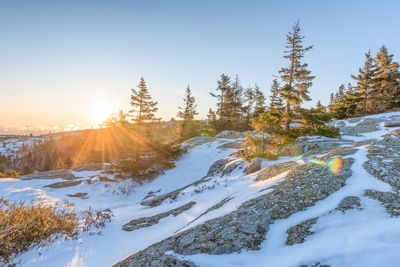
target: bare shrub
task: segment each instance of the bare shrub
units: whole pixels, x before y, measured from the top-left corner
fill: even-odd
[[[106,209],[101,211],[97,211],[95,210],[91,207],[89,207],[81,212],[82,218],[82,222],[80,226],[80,230],[83,231],[88,231],[94,228],[98,230],[103,228],[105,227],[107,223],[111,222],[111,218],[114,216],[112,211],[110,209]],[[98,234],[101,234],[101,231],[97,231]],[[96,233],[92,231],[91,234],[92,234]]]
[[[42,204],[25,204],[24,202],[12,203],[4,199],[0,198],[0,261],[7,262],[16,255],[27,250],[34,245],[45,246],[55,239],[60,238],[71,239],[76,237],[78,233],[78,222],[76,214],[70,209],[66,208],[58,208]]]

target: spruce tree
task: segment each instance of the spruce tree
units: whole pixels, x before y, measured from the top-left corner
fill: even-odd
[[[184,102],[184,107],[179,107],[180,111],[178,112],[177,116],[183,120],[182,126],[181,137],[184,138],[188,138],[193,137],[190,135],[196,134],[194,133],[198,131],[193,131],[191,123],[194,119],[194,118],[197,114],[196,109],[197,105],[195,103],[195,99],[192,93],[190,88],[189,85],[186,89],[185,93]]]
[[[254,91],[252,87],[248,87],[244,92],[244,103],[243,107],[244,127],[246,130],[250,129],[250,121],[253,116],[254,104],[255,97],[254,95]]]
[[[266,107],[265,103],[266,99],[264,95],[257,84],[256,83],[254,90],[254,108],[253,117],[258,117],[260,114],[265,112],[266,111]]]
[[[374,103],[379,96],[379,91],[377,88],[377,84],[375,74],[376,76],[376,66],[374,58],[371,55],[370,51],[365,54],[365,60],[363,68],[359,68],[359,74],[356,76],[352,75],[352,78],[357,81],[356,89],[355,93],[360,100],[357,109],[358,115],[364,115],[373,113],[377,111],[377,107]]]
[[[208,134],[209,135],[213,136],[217,131],[218,125],[216,124],[218,124],[216,112],[214,111],[210,108],[207,114],[207,127],[206,131]]]
[[[227,75],[223,74],[222,73],[221,78],[218,82],[218,86],[216,90],[219,92],[218,94],[210,93],[213,97],[217,98],[217,110],[216,112],[218,116],[218,130],[236,130],[240,129],[240,124],[242,109],[242,89],[238,80],[238,78],[232,85],[230,79]]]
[[[136,89],[132,89],[131,100],[131,108],[130,113],[133,113],[134,118],[133,121],[140,127],[144,122],[149,121],[155,121],[160,119],[155,117],[155,114],[158,110],[157,106],[157,102],[153,101],[148,91],[146,83],[143,77],[142,77],[139,84]]]
[[[399,82],[400,77],[399,72],[399,64],[393,61],[393,55],[390,54],[385,46],[382,46],[377,54],[376,59],[376,72],[375,77],[376,81],[376,85],[378,89],[376,101],[375,103],[377,107],[377,112],[382,112],[393,108],[400,107],[400,86]]]
[[[177,115],[180,118],[185,122],[183,123],[187,123],[193,120],[195,116],[195,115],[199,114],[196,112],[196,108],[197,106],[195,103],[195,99],[193,95],[192,94],[190,87],[189,86],[186,88],[185,95],[185,96],[183,100],[184,102],[184,107],[179,107],[180,110]]]
[[[303,101],[310,101],[309,90],[312,84],[313,77],[308,69],[308,65],[302,62],[305,53],[313,48],[310,46],[304,47],[302,43],[304,38],[301,34],[301,30],[298,21],[293,27],[291,32],[288,33],[286,37],[287,41],[286,47],[287,49],[284,53],[284,58],[289,61],[289,65],[283,68],[279,71],[281,79],[284,83],[280,91],[280,92],[285,104],[284,122],[286,130],[290,130],[290,123],[299,116],[299,109]]]
[[[277,79],[274,79],[272,84],[271,89],[270,101],[268,109],[270,110],[281,111],[283,107],[283,101],[281,97],[280,91],[280,87],[279,83]]]
[[[238,75],[236,75],[231,87],[233,96],[232,101],[228,103],[230,127],[231,129],[242,130],[240,126],[242,123],[243,119],[242,115],[243,111],[243,88],[241,85],[240,80]]]
[[[226,103],[227,93],[228,95],[230,90],[231,92],[231,82],[229,76],[222,74],[220,79],[217,83],[218,85],[216,89],[219,93],[217,94],[211,93],[209,94],[217,99],[217,108],[216,115],[218,115],[218,126],[219,128],[223,128],[226,124],[228,115],[228,109]]]

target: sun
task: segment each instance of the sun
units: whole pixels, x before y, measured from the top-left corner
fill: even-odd
[[[92,107],[90,112],[91,114],[91,119],[96,123],[101,123],[103,122],[111,116],[113,112],[113,108],[111,104],[105,103],[100,103],[93,106]]]

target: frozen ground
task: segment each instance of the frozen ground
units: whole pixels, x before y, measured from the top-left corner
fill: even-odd
[[[118,183],[110,182],[106,183],[95,180],[99,172],[75,172],[84,180],[94,176],[94,184],[83,183],[72,187],[53,189],[43,186],[63,179],[36,180],[0,179],[0,195],[9,200],[40,201],[50,204],[61,204],[66,201],[74,203],[77,212],[91,207],[97,210],[110,209],[115,213],[112,220],[100,234],[80,233],[78,240],[58,241],[45,248],[35,247],[16,258],[15,262],[23,266],[109,266],[161,240],[211,219],[222,216],[238,208],[241,203],[270,191],[269,187],[285,179],[285,172],[270,179],[257,182],[255,178],[257,174],[244,175],[242,168],[237,168],[227,175],[214,175],[206,182],[195,185],[191,184],[206,176],[208,169],[216,160],[226,158],[235,150],[218,148],[223,144],[232,140],[219,139],[215,141],[194,147],[183,158],[176,162],[176,168],[167,171],[152,182],[141,185],[126,181]],[[293,214],[287,219],[275,221],[271,226],[260,250],[220,255],[199,254],[188,256],[176,255],[202,266],[298,266],[304,263],[326,262],[334,266],[398,266],[400,243],[400,220],[387,214],[380,203],[364,196],[363,192],[367,189],[373,189],[384,192],[393,190],[390,186],[366,172],[363,165],[367,158],[367,146],[359,145],[355,154],[350,155],[355,161],[352,167],[353,174],[342,188],[306,210]],[[132,219],[156,215],[184,205],[191,201],[197,202],[192,207],[176,216],[171,215],[162,219],[154,225],[129,232],[120,228]],[[285,245],[287,229],[305,220],[318,217],[317,223],[313,227],[314,234],[308,237],[305,242],[289,246]],[[160,206],[148,207],[140,204],[150,191],[159,196],[183,187],[191,185],[180,192],[174,200],[166,199]],[[345,213],[331,212],[345,196],[359,196],[363,209],[351,210]],[[356,141],[380,138],[394,128],[386,129],[381,122],[377,131],[343,138]],[[283,157],[276,161],[263,161],[262,168],[295,159],[290,157]],[[88,199],[72,198],[65,195],[79,192],[88,193]],[[230,200],[220,207],[202,215],[206,211],[228,197]],[[380,115],[367,116],[371,118],[391,117],[400,113],[387,113]],[[345,122],[345,126],[356,126],[358,122]]]

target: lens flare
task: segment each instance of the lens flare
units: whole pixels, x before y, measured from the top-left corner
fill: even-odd
[[[299,160],[304,164],[311,164],[311,163],[328,167],[330,171],[334,174],[339,174],[340,172],[341,174],[343,161],[341,157],[335,157],[331,159],[331,160],[327,162],[319,159],[306,157],[303,157]]]
[[[328,162],[328,167],[329,167],[332,173],[337,174],[341,173],[342,169],[342,167],[343,161],[341,157],[336,157],[332,159],[331,159],[329,163]]]

